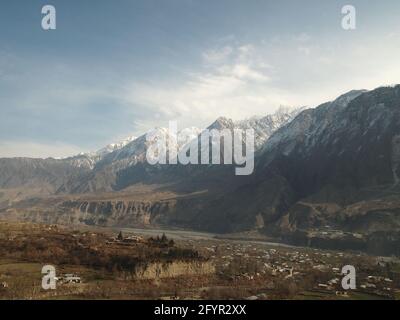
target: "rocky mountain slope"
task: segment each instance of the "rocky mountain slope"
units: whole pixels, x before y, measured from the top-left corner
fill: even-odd
[[[327,242],[332,241],[336,243],[344,239],[350,243],[360,241],[369,237],[398,237],[400,229],[400,190],[398,186],[400,117],[400,86],[379,88],[370,92],[360,91],[353,91],[340,97],[336,100],[313,109],[303,111],[291,122],[274,133],[260,151],[257,158],[255,174],[237,189],[210,203],[196,218],[203,228],[221,230],[228,232],[257,228],[268,234],[295,241],[302,241],[306,243],[311,239],[323,239]]]

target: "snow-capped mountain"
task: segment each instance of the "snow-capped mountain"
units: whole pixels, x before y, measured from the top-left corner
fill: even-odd
[[[131,137],[120,142],[109,145],[94,153],[80,155],[70,158],[74,165],[92,170],[90,179],[83,182],[76,190],[80,192],[91,190],[103,189],[110,190],[115,182],[116,177],[120,172],[128,170],[132,171],[134,167],[139,165],[146,166],[148,161],[147,157],[152,155],[147,153],[148,148],[157,143],[159,139],[168,142],[166,152],[167,155],[184,150],[189,144],[198,142],[199,137],[203,130],[196,127],[185,128],[177,132],[169,132],[168,128],[159,127],[151,130],[142,135],[137,138]],[[254,117],[250,119],[235,122],[231,119],[223,117],[219,118],[207,128],[220,130],[227,129],[231,130],[236,129],[254,129],[255,135],[255,146],[256,150],[262,147],[274,131],[291,121],[302,109],[281,108],[273,114],[262,117]],[[145,170],[152,170],[155,168],[148,168]],[[77,182],[73,184],[80,185]]]
[[[171,150],[175,150],[179,151],[189,144],[197,140],[203,129],[195,127],[184,128],[177,133],[170,133],[168,128],[159,127],[151,130],[139,137],[132,136],[118,142],[110,144],[93,153],[85,153],[65,159],[69,161],[73,166],[94,169],[95,167],[99,168],[114,163],[119,169],[134,165],[138,163],[143,163],[146,159],[146,152],[149,146],[156,143],[158,139],[164,139],[170,143],[176,143],[173,145],[168,145],[167,154]],[[256,150],[263,146],[268,139],[277,129],[291,121],[303,108],[296,109],[285,107],[281,107],[273,114],[261,117],[261,116],[239,121],[234,121],[225,117],[220,117],[206,129],[215,129],[219,130],[226,129],[244,129],[254,129],[255,135],[255,146]]]
[[[94,156],[99,156],[97,157],[103,158],[105,155],[110,153],[121,149],[131,142],[135,140],[138,137],[132,136],[130,136],[123,140],[118,142],[109,144],[106,146],[100,149],[94,153]]]
[[[234,127],[242,129],[253,129],[255,134],[255,149],[257,150],[262,147],[269,138],[274,132],[288,123],[294,119],[304,108],[293,108],[285,107],[281,106],[275,113],[262,117],[253,117],[249,119],[240,121],[234,122]]]
[[[159,139],[167,142],[170,149],[175,150],[180,150],[185,145],[194,139],[201,133],[201,129],[194,127],[183,129],[177,133],[170,132],[168,128],[160,127],[151,130],[121,147],[105,154],[99,162],[99,165],[109,164],[114,162],[118,162],[123,166],[133,165],[139,162],[144,162],[146,159],[146,152],[150,146],[156,144]]]
[[[264,153],[272,149],[278,144],[284,154],[289,154],[293,148],[295,148],[298,142],[304,142],[304,147],[307,148],[315,142],[316,136],[323,136],[325,140],[329,133],[334,131],[334,128],[339,125],[343,125],[343,123],[336,122],[335,117],[339,112],[346,108],[351,101],[367,91],[365,90],[354,90],[342,95],[333,101],[324,104],[315,109],[311,109],[305,110],[299,114],[295,121],[287,121],[287,126],[283,125],[275,131],[263,148]],[[295,113],[293,120],[297,115]]]
[[[242,229],[250,228],[261,221],[266,231],[276,235],[299,237],[304,241],[308,241],[307,232],[327,225],[340,230],[370,234],[378,237],[378,233],[388,231],[398,232],[400,228],[400,219],[398,214],[400,205],[398,184],[400,168],[400,86],[379,88],[371,91],[352,91],[316,108],[303,111],[289,123],[276,131],[267,141],[257,155],[254,175],[234,191],[223,195],[220,200],[213,203],[199,215],[205,228],[224,229],[227,233],[237,229],[240,224]],[[215,217],[220,212],[224,212],[217,227]]]
[[[170,133],[168,128],[159,127],[148,131],[139,137],[134,136],[130,136],[120,141],[109,144],[95,152],[83,153],[62,159],[74,167],[93,169],[97,166],[100,167],[117,161],[119,168],[130,166],[140,162],[144,162],[146,153],[149,146],[157,141],[156,137],[164,139],[176,144],[168,146],[172,150],[181,150],[190,143],[197,139],[203,130],[196,127],[185,128],[179,131],[177,135],[174,133]],[[254,129],[255,135],[255,146],[256,150],[262,147],[268,139],[277,129],[291,121],[303,108],[296,108],[281,107],[272,115],[253,117],[249,119],[238,121],[234,121],[225,117],[220,117],[206,129],[215,129],[219,130],[226,129]]]
[[[276,130],[285,125],[295,118],[304,108],[295,108],[285,107],[281,106],[275,113],[269,115],[263,116],[255,116],[248,119],[236,121],[225,117],[221,117],[217,119],[214,123],[209,126],[208,129],[215,129],[220,130],[227,129],[231,130],[236,129],[240,129],[244,130],[249,129],[254,129],[255,138],[255,149],[257,150],[263,146],[268,139]]]

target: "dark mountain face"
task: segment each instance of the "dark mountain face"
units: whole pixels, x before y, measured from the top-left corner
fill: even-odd
[[[295,234],[328,228],[332,234],[335,229],[367,234],[380,231],[400,231],[399,222],[400,194],[398,189],[400,117],[400,85],[393,88],[382,88],[369,92],[351,92],[330,103],[322,105],[315,109],[304,111],[290,123],[276,132],[267,142],[258,155],[255,173],[251,179],[232,192],[209,204],[199,216],[206,229],[212,228],[229,232],[258,227],[268,234],[277,235],[284,238],[291,234]]]
[[[397,142],[400,131],[400,86],[393,88],[383,88],[362,94],[350,101],[346,107],[335,110],[335,104],[321,106],[310,113],[311,125],[292,137],[288,135],[298,121],[303,122],[302,115],[288,126],[278,131],[264,149],[264,154],[260,156],[258,165],[261,174],[274,168],[288,180],[300,198],[322,193],[327,188],[331,189],[330,196],[324,200],[333,200],[342,203],[354,200],[352,194],[341,194],[344,189],[352,189],[356,191],[379,186],[391,187],[397,183]]]

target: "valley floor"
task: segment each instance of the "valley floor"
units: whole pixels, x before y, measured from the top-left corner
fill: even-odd
[[[400,299],[400,261],[394,258],[377,257],[355,252],[344,252],[287,246],[259,241],[246,241],[238,239],[220,239],[211,234],[177,230],[133,229],[114,229],[83,227],[79,228],[4,221],[0,223],[0,299],[239,299],[262,300],[285,299]],[[352,265],[356,268],[357,290],[343,291],[341,284],[342,279],[341,270],[344,265]],[[54,265],[58,280],[55,290],[43,290],[42,285],[42,269],[43,265]]]

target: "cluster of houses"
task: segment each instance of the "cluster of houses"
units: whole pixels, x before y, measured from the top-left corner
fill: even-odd
[[[250,260],[255,262],[260,267],[254,268],[254,273],[249,272],[241,274],[240,277],[250,280],[256,279],[260,275],[267,275],[283,279],[290,279],[299,280],[302,276],[307,274],[312,270],[318,271],[327,275],[328,280],[321,283],[315,283],[315,290],[329,292],[337,296],[348,297],[349,293],[342,288],[342,281],[343,277],[342,273],[343,261],[347,261],[360,258],[362,254],[350,253],[321,251],[317,249],[304,250],[292,248],[284,248],[280,249],[268,248],[258,245],[239,243],[225,243],[216,245],[212,243],[205,247],[212,259],[220,260],[220,265],[224,268],[228,268],[232,262],[237,259],[244,261]],[[366,276],[363,274],[357,278],[357,291],[362,292],[380,295],[387,295],[395,290],[393,284],[393,280],[387,277],[376,276],[370,275]],[[377,271],[389,262],[381,259],[376,263]]]
[[[82,283],[82,278],[75,274],[64,274],[61,276],[53,278],[60,284],[78,284]]]
[[[367,276],[364,280],[360,286],[361,289],[368,290],[377,291],[382,290],[385,292],[390,292],[393,290],[391,286],[391,285],[393,283],[392,279],[380,276]]]
[[[121,232],[117,235],[119,236],[114,237],[110,240],[105,243],[110,244],[116,244],[114,243],[123,244],[142,243],[145,241],[143,237],[135,235],[123,236],[122,232]]]

